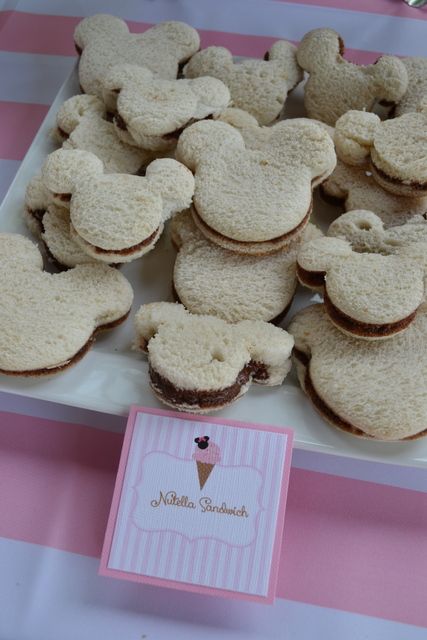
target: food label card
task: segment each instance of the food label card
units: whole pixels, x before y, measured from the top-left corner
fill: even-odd
[[[162,586],[226,596],[271,602],[274,598],[283,528],[292,445],[292,431],[282,428],[134,407],[129,417],[102,556],[100,574]]]

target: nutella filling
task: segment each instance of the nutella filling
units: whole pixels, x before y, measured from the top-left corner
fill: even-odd
[[[427,189],[427,182],[421,183],[413,181],[400,180],[400,179],[390,176],[376,165],[374,163],[371,158],[371,166],[372,170],[378,174],[384,181],[394,184],[408,187],[415,190],[426,191]]]
[[[197,223],[202,229],[206,229],[206,232],[226,242],[231,242],[236,245],[245,246],[253,244],[259,245],[261,247],[267,244],[275,244],[279,245],[277,250],[281,249],[281,245],[285,240],[290,239],[302,228],[307,224],[311,212],[312,206],[311,204],[309,210],[301,222],[292,230],[282,235],[268,240],[260,241],[245,241],[235,240],[226,236],[225,236],[208,225],[200,216],[194,203],[193,204],[193,217],[197,218]]]
[[[64,139],[68,139],[69,135],[69,134],[65,132],[62,128],[58,126],[57,129],[58,134]]]
[[[70,193],[66,193],[62,194],[58,193],[53,193],[53,197],[60,200],[64,202],[70,202],[71,200],[72,194]]]
[[[307,270],[300,266],[298,262],[297,263],[296,272],[297,270],[297,276],[301,283],[308,287],[318,288],[322,288],[324,285],[326,272],[320,271],[311,271]]]
[[[174,405],[183,405],[192,406],[196,408],[205,409],[219,407],[230,403],[240,395],[241,389],[251,378],[255,381],[264,381],[268,379],[268,372],[266,366],[261,362],[250,361],[239,373],[235,382],[231,385],[222,389],[214,390],[198,390],[184,389],[177,387],[167,379],[154,370],[150,364],[149,373],[151,382],[156,391],[167,401]],[[143,350],[144,345],[140,344]]]
[[[310,373],[310,358],[307,354],[295,347],[293,348],[293,354],[306,368],[304,381],[305,391],[313,404],[320,414],[329,422],[338,428],[353,435],[371,439],[375,439],[375,437],[354,426],[349,422],[338,415],[318,394],[314,386]],[[427,429],[415,434],[401,439],[403,440],[414,440],[427,435]]]
[[[128,255],[135,252],[151,243],[159,232],[159,226],[152,234],[141,242],[133,246],[122,249],[104,249],[90,243],[87,243],[98,253],[105,254]]]
[[[378,324],[366,323],[355,320],[340,310],[332,303],[325,289],[324,296],[324,301],[327,313],[334,322],[343,329],[355,335],[367,337],[383,337],[390,336],[403,330],[414,320],[417,310],[402,320],[391,323]]]
[[[83,49],[77,45],[78,44],[74,42],[75,49],[78,55],[80,56],[82,53]]]

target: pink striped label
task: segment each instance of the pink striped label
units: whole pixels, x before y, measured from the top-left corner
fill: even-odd
[[[81,18],[43,15],[17,12],[3,12],[6,17],[3,28],[0,32],[0,49],[9,51],[55,55],[75,55],[73,36],[74,30]],[[202,49],[209,46],[223,46],[229,49],[235,56],[242,56],[262,58],[271,45],[280,38],[274,37],[199,29]],[[368,51],[356,49],[347,49],[345,55],[347,59],[359,64],[371,64],[382,54],[377,51]],[[141,33],[151,27],[150,23],[127,21],[131,32]]]
[[[260,425],[246,425],[143,408],[131,411],[126,435],[101,564],[102,574],[154,584],[201,591],[229,596],[234,593],[240,597],[273,601],[277,573],[271,581],[271,566],[274,555],[279,553],[292,439],[290,432]],[[209,463],[209,474],[204,484],[201,480],[197,461]]]
[[[425,595],[427,591],[427,494],[293,468],[289,489],[283,550],[280,561],[276,563],[279,574],[277,596],[284,598],[384,618],[414,625],[427,626]],[[100,557],[122,443],[122,435],[87,427],[0,412],[0,520],[0,536],[53,547],[75,553]]]

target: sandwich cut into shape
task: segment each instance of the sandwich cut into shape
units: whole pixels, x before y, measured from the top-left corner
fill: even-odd
[[[203,315],[192,315],[180,304],[160,302],[143,305],[135,315],[136,346],[148,355],[150,383],[155,394],[160,401],[178,410],[202,413],[218,410],[232,403],[247,392],[252,382],[270,386],[281,385],[290,368],[290,357],[294,341],[286,331],[265,322],[247,320],[231,324],[219,318]]]

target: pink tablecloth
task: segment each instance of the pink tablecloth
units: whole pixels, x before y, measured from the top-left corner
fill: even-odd
[[[230,602],[112,581],[97,576],[98,559],[117,465],[124,419],[2,395],[0,402],[0,639],[92,638],[274,638],[419,639],[427,637],[427,540],[427,472],[298,452],[294,456],[277,602],[271,607]],[[297,42],[308,29],[330,25],[342,34],[354,62],[374,61],[380,52],[427,56],[427,10],[412,10],[398,0],[308,0],[301,2],[267,0],[121,1],[20,0],[6,3],[0,17],[0,198],[7,188],[67,72],[75,61],[71,34],[80,17],[101,11],[116,13],[127,19],[135,32],[163,19],[182,19],[201,30],[203,45],[222,44],[238,55],[261,56],[272,41],[283,37]]]

